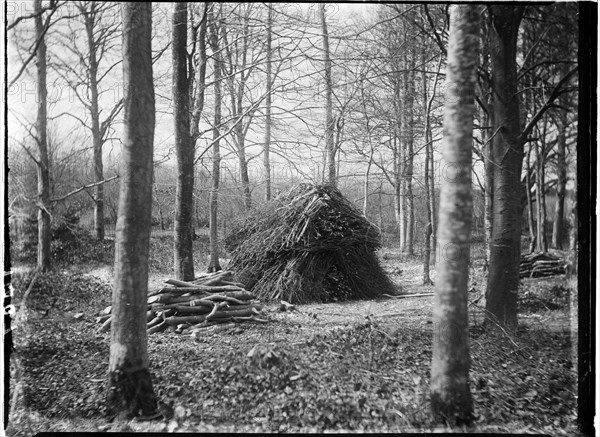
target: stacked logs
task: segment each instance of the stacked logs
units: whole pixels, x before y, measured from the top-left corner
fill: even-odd
[[[548,253],[543,253],[534,253],[521,256],[520,265],[520,278],[526,278],[541,277],[565,274],[566,270],[566,262],[558,257],[552,255]]]
[[[259,317],[263,308],[255,299],[255,295],[245,289],[243,284],[232,282],[233,274],[228,271],[223,271],[188,282],[171,279],[166,280],[164,286],[158,289],[151,290],[148,294],[147,327],[148,334],[162,332],[173,326],[176,333],[182,333],[189,329],[193,333],[221,323],[241,323],[245,322],[266,323],[265,319]],[[100,331],[105,332],[110,329],[111,317],[111,308],[109,305],[95,321],[101,324]]]

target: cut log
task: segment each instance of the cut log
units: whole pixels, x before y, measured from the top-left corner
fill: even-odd
[[[99,329],[100,332],[106,332],[110,330],[111,322],[111,318],[107,318],[109,319],[105,320]]]
[[[164,321],[159,324],[148,329],[147,328],[147,333],[149,334],[153,334],[159,332],[161,332],[168,328],[169,325],[165,322],[167,321]]]
[[[241,317],[261,314],[254,307],[249,309],[239,310],[226,311],[228,312],[218,311],[211,316],[211,320],[216,319],[234,317]],[[197,324],[206,321],[208,315],[198,315],[194,316],[176,316],[170,317],[165,320],[169,325],[174,326],[183,323]]]
[[[192,282],[196,284],[210,285],[214,285],[219,283],[219,282],[224,280],[229,281],[233,279],[233,273],[230,271],[223,271],[207,276],[198,278]]]
[[[408,294],[400,295],[396,296],[388,294],[382,294],[384,297],[392,299],[402,299],[406,298],[423,297],[434,296],[434,293],[422,293],[420,294]]]
[[[147,329],[151,328],[163,322],[164,321],[162,317],[157,316],[149,322],[147,324]]]
[[[111,315],[109,314],[105,314],[107,315],[103,315],[96,318],[96,323],[103,323],[107,320],[111,318]]]

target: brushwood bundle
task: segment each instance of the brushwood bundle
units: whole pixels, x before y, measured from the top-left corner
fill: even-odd
[[[260,299],[269,300],[282,299],[293,303],[326,302],[374,298],[385,293],[394,294],[394,286],[380,266],[375,252],[381,244],[379,231],[334,186],[301,184],[258,209],[228,235],[224,244],[232,255],[229,268],[236,273],[239,280]]]

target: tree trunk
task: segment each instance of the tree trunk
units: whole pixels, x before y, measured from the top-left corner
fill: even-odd
[[[484,133],[483,138],[484,148],[483,146],[484,166],[484,171],[485,175],[484,184],[485,191],[484,196],[484,215],[485,249],[485,266],[489,269],[491,249],[491,241],[493,222],[493,204],[494,182],[494,170],[493,153],[491,139],[491,135],[485,134]],[[487,113],[484,119],[484,124],[486,127],[493,123],[493,116],[491,116]]]
[[[150,3],[127,2],[122,4],[123,44],[124,113],[123,149],[118,214],[115,237],[115,278],[112,302],[112,314],[107,401],[109,413],[123,419],[138,416],[148,416],[156,413],[157,403],[148,366],[146,322],[148,279],[148,265],[152,196],[153,147],[155,120],[155,109],[152,71],[151,26],[152,7]]]
[[[446,99],[444,126],[446,142],[443,152],[444,168],[453,167],[456,171],[452,178],[442,178],[438,233],[438,240],[443,252],[437,267],[437,277],[433,313],[434,333],[431,378],[431,402],[432,412],[435,420],[453,425],[470,423],[472,419],[472,399],[468,383],[470,363],[467,302],[469,244],[472,216],[471,170],[474,103],[474,84],[478,61],[479,39],[479,17],[476,5],[454,5],[451,10],[451,23],[448,49],[447,80],[457,86],[449,89],[450,96]]]
[[[177,163],[177,176],[174,225],[174,273],[177,279],[186,281],[194,279],[193,244],[193,200],[194,178],[194,163],[195,149],[190,130],[189,85],[187,66],[187,25],[188,17],[187,2],[178,2],[173,5],[172,54],[173,75],[172,79],[174,135]]]
[[[327,161],[327,169],[328,173],[327,182],[335,187],[336,184],[336,169],[335,158],[334,131],[335,127],[333,117],[333,105],[332,100],[333,92],[332,77],[331,79],[332,62],[330,57],[329,38],[325,12],[326,3],[321,3],[319,6],[322,31],[323,52],[324,62],[325,92],[325,113],[326,117],[325,124],[325,142]]]
[[[535,233],[535,223],[533,213],[533,199],[531,193],[532,187],[530,167],[530,161],[531,149],[530,147],[527,154],[526,163],[526,187],[528,215],[528,223],[530,239],[530,253],[533,253],[535,249],[536,234]]]
[[[565,214],[564,209],[567,177],[566,176],[566,144],[567,112],[566,108],[568,104],[568,99],[565,93],[559,98],[561,99],[557,127],[558,131],[557,142],[557,174],[558,178],[556,191],[557,197],[555,207],[555,216],[553,225],[552,240],[552,247],[559,250],[563,248],[564,233],[564,218]]]
[[[405,93],[404,98],[405,104],[403,113],[405,117],[404,128],[406,151],[404,163],[405,169],[404,174],[405,180],[406,224],[406,244],[405,246],[407,255],[414,255],[414,203],[412,185],[414,161],[414,131],[413,127],[414,123],[414,101],[415,87],[414,83],[415,79],[414,68],[415,63],[414,54],[414,50],[411,50],[409,54],[410,58],[407,60],[406,64],[408,71],[406,75],[407,79],[404,84]]]
[[[221,270],[219,259],[218,234],[218,222],[217,218],[218,210],[218,200],[220,177],[220,146],[219,142],[221,118],[221,101],[222,97],[221,88],[221,56],[218,43],[218,34],[219,28],[212,15],[210,15],[211,27],[210,44],[213,52],[214,66],[214,87],[215,91],[214,104],[213,136],[212,143],[212,185],[210,195],[210,215],[209,219],[210,241],[210,261],[208,267],[208,272],[215,272]]]
[[[492,207],[493,215],[492,229],[490,241],[490,267],[487,284],[486,297],[486,326],[494,328],[496,322],[512,331],[517,328],[517,297],[519,282],[521,220],[521,177],[523,154],[523,145],[519,138],[520,133],[519,102],[517,86],[516,41],[524,7],[516,6],[493,5],[489,7],[491,20],[490,33],[492,58],[493,106],[493,115],[491,147],[494,170],[493,203]]]
[[[265,101],[265,137],[263,149],[263,161],[265,176],[265,198],[267,202],[271,200],[271,175],[270,154],[271,134],[272,122],[271,117],[272,101],[271,90],[273,86],[272,73],[272,28],[273,16],[272,11],[273,5],[271,2],[267,4],[268,11],[267,22],[266,49],[266,85],[267,93]]]
[[[544,142],[541,131],[539,135],[540,140],[535,142],[536,160],[536,187],[537,227],[536,250],[543,253],[547,252],[546,229],[546,218],[545,195],[544,191],[545,183],[545,179],[544,175],[545,169],[545,157]]]
[[[34,4],[35,24],[36,37],[40,42],[38,46],[36,55],[37,61],[37,104],[36,139],[38,154],[36,163],[37,177],[38,228],[37,268],[43,271],[49,271],[51,267],[51,218],[48,209],[50,205],[50,167],[47,140],[47,97],[46,74],[47,65],[46,58],[46,48],[43,25],[41,0],[35,0]]]
[[[103,161],[102,157],[103,141],[100,125],[99,103],[98,100],[98,76],[97,43],[94,36],[95,18],[95,2],[91,2],[89,14],[84,14],[84,19],[88,46],[89,58],[88,80],[89,82],[89,110],[91,121],[91,128],[93,148],[93,161],[95,182],[99,182],[104,179],[103,170]],[[95,187],[94,204],[94,223],[96,239],[102,241],[105,235],[104,222],[104,184],[99,184]]]

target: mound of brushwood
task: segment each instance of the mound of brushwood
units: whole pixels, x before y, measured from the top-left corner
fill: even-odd
[[[235,272],[238,279],[261,300],[283,300],[293,303],[326,302],[374,298],[385,293],[394,295],[394,286],[380,266],[375,251],[381,246],[379,230],[364,218],[360,211],[333,186],[301,184],[253,212],[244,223],[235,228],[227,237],[225,243],[227,249],[231,254],[229,269]]]

